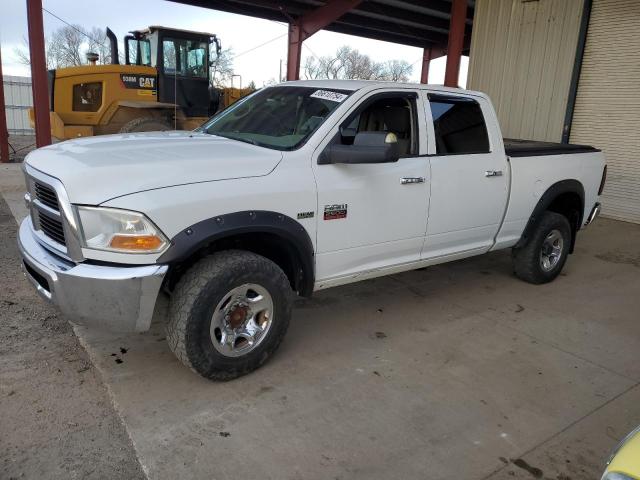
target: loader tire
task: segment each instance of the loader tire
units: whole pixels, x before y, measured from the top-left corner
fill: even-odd
[[[161,119],[150,117],[142,117],[131,120],[120,129],[120,133],[150,132],[155,131],[165,131],[172,130],[172,127],[166,122]]]

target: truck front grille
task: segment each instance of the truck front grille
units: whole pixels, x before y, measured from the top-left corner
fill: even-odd
[[[54,187],[38,179],[31,177],[31,195],[34,200],[32,213],[34,228],[40,231],[42,237],[46,240],[53,242],[59,246],[66,247],[65,231],[63,223],[63,217],[57,192]],[[54,245],[53,247],[60,249]]]
[[[55,218],[46,214],[42,211],[39,211],[38,215],[39,219],[39,225],[41,230],[44,235],[58,243],[62,245],[66,245],[65,240],[64,231],[62,223],[59,218]]]

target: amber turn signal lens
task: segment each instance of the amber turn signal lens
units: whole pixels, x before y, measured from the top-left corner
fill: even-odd
[[[163,243],[162,239],[154,235],[114,235],[110,243],[110,247],[116,249],[125,250],[148,251],[154,251],[159,249]]]

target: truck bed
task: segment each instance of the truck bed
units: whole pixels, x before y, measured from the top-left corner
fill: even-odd
[[[506,154],[511,157],[538,156],[596,152],[601,151],[591,146],[538,141],[530,140],[514,139],[504,138],[504,146]]]

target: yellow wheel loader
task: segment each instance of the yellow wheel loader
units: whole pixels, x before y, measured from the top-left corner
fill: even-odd
[[[119,64],[118,45],[115,34],[107,28],[112,64],[96,65],[97,54],[88,53],[88,65],[49,70],[50,115],[52,135],[60,140],[104,134],[196,128],[227,103],[231,103],[247,93],[246,89],[216,89],[211,86],[210,64],[220,53],[220,42],[214,34],[152,26],[144,30],[130,32],[124,39],[124,52],[125,64]],[[33,125],[35,117],[31,109],[29,113]]]

